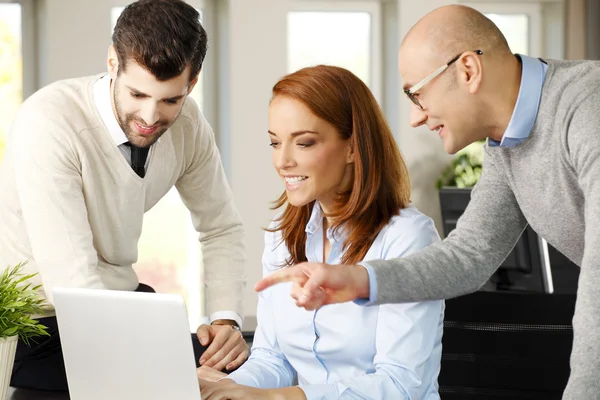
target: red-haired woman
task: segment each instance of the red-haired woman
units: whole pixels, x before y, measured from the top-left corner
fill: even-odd
[[[373,95],[361,80],[345,69],[331,66],[317,66],[300,70],[284,77],[274,86],[269,111],[269,135],[273,152],[273,164],[286,189],[276,203],[276,208],[284,208],[266,231],[263,264],[264,275],[303,261],[356,264],[364,260],[402,257],[419,250],[440,239],[431,220],[410,205],[410,184],[407,169],[388,125]],[[217,383],[205,382],[202,378],[219,377],[219,373],[199,369],[203,399],[439,399],[437,378],[440,367],[442,329],[444,305],[442,301],[374,306],[351,303],[328,305],[313,311],[297,307],[289,294],[292,282],[270,288],[259,295],[258,322],[250,358],[239,369]]]

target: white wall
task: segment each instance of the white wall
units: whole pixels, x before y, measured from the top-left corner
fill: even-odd
[[[269,203],[277,198],[283,187],[276,175],[271,162],[271,151],[267,134],[267,109],[272,87],[280,77],[286,73],[286,37],[281,33],[286,31],[286,1],[278,0],[229,0],[229,30],[230,48],[229,52],[230,86],[229,90],[230,156],[230,181],[233,188],[236,203],[241,214],[247,231],[246,240],[248,251],[248,261],[247,266],[248,286],[246,291],[245,314],[251,316],[256,315],[257,296],[253,290],[254,283],[261,277],[262,270],[261,261],[264,244],[262,228],[268,226],[273,212],[269,210]],[[257,19],[264,23],[256,23]]]
[[[60,79],[94,74],[106,71],[106,58],[108,47],[110,43],[110,15],[109,11],[112,4],[111,0],[95,1],[57,0],[38,0],[37,5],[39,11],[37,24],[38,54],[37,83],[41,87]],[[120,5],[116,0],[113,5]]]

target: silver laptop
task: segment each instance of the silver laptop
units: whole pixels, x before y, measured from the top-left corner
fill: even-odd
[[[184,300],[181,296],[175,295],[105,290],[54,288],[53,293],[71,400],[163,400],[167,399],[190,400],[200,400],[200,395],[190,331]]]

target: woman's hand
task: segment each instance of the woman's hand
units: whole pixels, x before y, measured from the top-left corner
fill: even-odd
[[[233,380],[226,379],[216,382],[205,381],[200,379],[199,381],[203,400],[271,400],[275,400],[275,398],[269,394],[269,390],[254,388],[237,384]]]
[[[212,382],[199,380],[201,389],[202,399],[205,400],[306,400],[306,397],[301,389],[297,387],[290,387],[278,389],[259,389],[247,386],[240,385],[229,379],[225,379],[218,382]]]
[[[202,366],[197,369],[197,373],[198,379],[211,382],[216,382],[228,376],[227,374],[217,370],[211,367],[206,366]]]

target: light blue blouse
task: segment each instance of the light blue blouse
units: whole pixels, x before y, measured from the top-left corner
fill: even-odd
[[[299,386],[309,399],[409,399],[430,400],[439,399],[437,379],[440,368],[444,302],[440,301],[374,306],[365,307],[352,302],[325,306],[313,312],[297,307],[290,295],[291,283],[283,283],[260,293],[257,312],[258,324],[250,357],[247,362],[228,376],[239,384],[261,388],[278,388],[292,385],[297,374]],[[367,253],[365,260],[394,258],[408,255],[440,240],[432,220],[411,206],[403,210],[381,231]],[[323,262],[323,218],[321,207],[316,203],[307,227],[306,256],[310,262]],[[289,255],[288,248],[281,241],[281,234],[266,232],[263,259],[263,274],[267,275],[277,270]],[[332,246],[327,263],[340,264],[345,233],[336,234],[329,228],[327,234]]]

